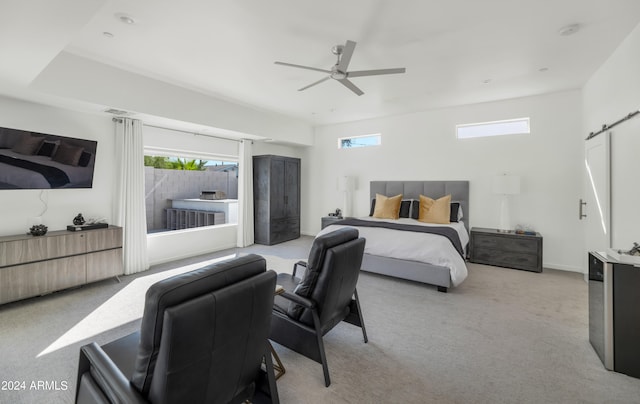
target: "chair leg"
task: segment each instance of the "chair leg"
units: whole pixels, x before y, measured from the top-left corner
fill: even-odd
[[[314,323],[314,327],[316,332],[317,341],[322,364],[325,382],[325,386],[329,388],[330,382],[331,384],[329,373],[327,361],[323,342],[323,338],[322,334],[318,315],[316,309],[312,309]]]
[[[267,346],[265,350],[264,360],[267,376],[268,385],[269,391],[269,395],[272,404],[279,404],[279,397],[277,387],[275,374],[274,367],[271,356],[273,348],[270,342],[267,340]]]
[[[364,342],[367,343],[368,341],[365,325],[358,296],[357,291],[357,289],[354,290],[354,295],[356,303],[358,314],[359,320],[360,318],[361,327],[363,334]]]
[[[275,380],[277,380],[283,375],[286,373],[286,370],[275,350],[270,342],[269,343],[270,351],[272,356],[276,363],[273,364],[273,366],[275,374]]]

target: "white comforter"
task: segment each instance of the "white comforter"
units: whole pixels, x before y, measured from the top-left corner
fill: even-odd
[[[358,227],[360,236],[366,238],[365,253],[367,254],[405,260],[416,261],[449,268],[450,270],[452,284],[457,287],[468,275],[467,268],[464,260],[446,237],[435,234],[405,231],[375,227]],[[358,218],[364,220],[378,221],[425,226],[444,226],[453,228],[458,232],[464,251],[470,239],[463,222],[453,223],[448,225],[423,223],[414,219],[402,218],[395,220],[378,219],[370,217]],[[318,235],[324,234],[345,226],[334,224],[322,229]]]

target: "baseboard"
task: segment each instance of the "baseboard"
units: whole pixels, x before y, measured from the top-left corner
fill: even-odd
[[[584,273],[583,269],[578,267],[564,265],[548,263],[544,263],[542,268],[546,268],[558,270],[572,272],[580,273]]]
[[[187,254],[177,255],[166,258],[156,261],[150,262],[149,265],[152,266],[166,263],[183,259],[190,258],[197,256],[202,255],[213,253],[224,250],[236,248],[236,244],[230,244],[228,245],[222,245],[218,246],[214,249],[210,249],[199,251],[192,252]]]
[[[316,236],[318,232],[309,231],[307,230],[303,230],[301,229],[300,233],[301,235],[314,237]]]

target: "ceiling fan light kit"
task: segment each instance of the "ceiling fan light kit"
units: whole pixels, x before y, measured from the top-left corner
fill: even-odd
[[[356,42],[348,40],[344,45],[335,45],[331,50],[333,54],[337,56],[337,60],[335,64],[330,70],[282,62],[276,61],[275,64],[327,73],[330,75],[297,90],[302,91],[328,80],[333,79],[339,82],[359,96],[365,93],[348,79],[354,77],[405,73],[406,68],[397,68],[370,70],[354,71],[348,71],[348,66],[356,46]]]

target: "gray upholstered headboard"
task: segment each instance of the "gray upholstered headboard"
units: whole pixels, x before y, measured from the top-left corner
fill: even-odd
[[[377,193],[387,196],[392,196],[402,194],[404,199],[418,199],[421,194],[429,197],[435,199],[451,194],[451,198],[452,202],[459,202],[463,210],[463,217],[462,221],[469,232],[469,181],[370,181],[370,199],[374,199]]]

